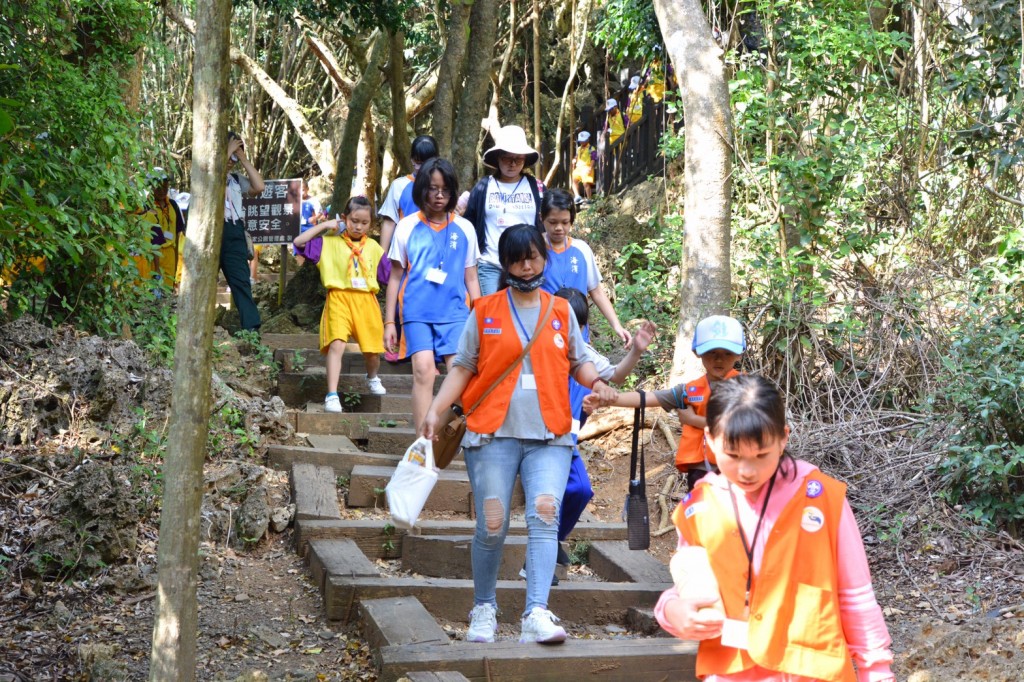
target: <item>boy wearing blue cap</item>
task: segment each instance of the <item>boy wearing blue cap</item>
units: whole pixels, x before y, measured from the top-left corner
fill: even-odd
[[[692,345],[693,351],[702,361],[706,374],[696,380],[667,389],[646,393],[647,404],[656,404],[665,410],[674,409],[678,411],[682,429],[675,461],[676,468],[681,472],[685,472],[690,490],[717,463],[713,452],[706,447],[704,433],[707,402],[716,383],[740,375],[735,368],[746,348],[743,326],[732,317],[717,315],[700,320],[696,328]],[[615,402],[603,404],[589,395],[583,406],[589,412],[609,404],[624,407],[639,407],[639,393],[619,393]]]

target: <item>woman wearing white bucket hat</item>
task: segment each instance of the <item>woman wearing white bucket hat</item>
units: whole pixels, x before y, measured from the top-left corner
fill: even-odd
[[[595,180],[596,154],[593,147],[590,143],[590,132],[581,130],[577,137],[577,152],[572,161],[572,167],[571,178],[576,202],[580,203],[584,198],[588,201],[592,198]]]
[[[528,144],[525,131],[520,126],[508,125],[494,132],[494,146],[483,154],[483,163],[495,171],[482,178],[468,195],[463,195],[461,202],[466,206],[463,216],[473,224],[477,234],[481,255],[478,265],[478,276],[482,295],[493,293],[499,288],[501,268],[498,257],[498,241],[502,232],[509,227],[523,223],[537,226],[538,231],[543,231],[540,213],[543,185],[524,169],[537,163],[540,154]]]

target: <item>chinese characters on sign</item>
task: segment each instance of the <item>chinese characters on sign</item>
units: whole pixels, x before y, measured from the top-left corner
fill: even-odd
[[[289,244],[300,232],[301,210],[301,179],[296,179],[265,180],[265,190],[258,196],[253,198],[245,197],[243,202],[245,213],[245,226],[254,244]]]

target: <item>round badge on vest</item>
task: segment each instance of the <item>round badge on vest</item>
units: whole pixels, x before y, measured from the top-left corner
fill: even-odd
[[[553,338],[555,346],[560,349],[563,349],[565,343],[563,338],[561,334],[556,333]]]
[[[806,490],[806,496],[813,499],[819,496],[823,493],[823,486],[820,481],[812,480],[807,483]]]
[[[806,531],[811,533],[819,531],[824,525],[825,521],[823,512],[819,509],[813,506],[804,507],[801,523],[801,528]]]

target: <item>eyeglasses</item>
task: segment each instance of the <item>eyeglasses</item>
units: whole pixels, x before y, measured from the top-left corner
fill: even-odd
[[[451,190],[447,188],[439,188],[431,186],[428,189],[428,195],[436,197],[451,197]]]
[[[503,155],[499,157],[499,161],[505,163],[511,164],[513,165],[521,163],[525,163],[526,157],[524,156],[507,156]]]

